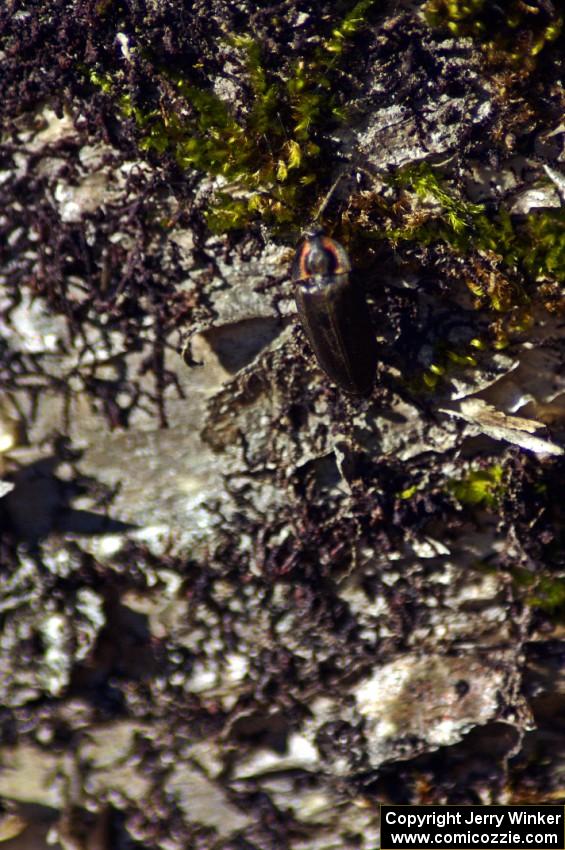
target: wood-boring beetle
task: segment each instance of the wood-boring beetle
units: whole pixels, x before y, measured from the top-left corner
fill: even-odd
[[[345,391],[352,394],[366,396],[372,391],[377,365],[377,348],[365,296],[350,279],[351,267],[347,252],[341,244],[324,234],[323,229],[315,228],[305,232],[297,248],[292,265],[292,278],[295,288],[295,299],[301,322],[320,366],[332,381]]]

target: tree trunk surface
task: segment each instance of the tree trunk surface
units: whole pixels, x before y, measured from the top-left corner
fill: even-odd
[[[565,541],[564,149],[561,17],[552,2],[495,4],[305,2],[280,0],[266,8],[226,0],[182,5],[174,0],[64,0],[51,4],[10,0],[0,15],[0,524],[0,839],[10,848],[118,849],[307,850],[377,847],[380,803],[564,803]],[[321,370],[297,316],[290,268],[301,233],[315,222],[346,248],[365,315],[346,345],[378,351],[374,387],[367,397],[348,394]]]

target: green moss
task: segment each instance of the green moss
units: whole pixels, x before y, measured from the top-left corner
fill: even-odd
[[[432,200],[441,206],[441,221],[454,244],[457,244],[457,238],[461,236],[463,244],[468,237],[468,231],[484,213],[484,207],[479,204],[473,204],[448,192],[441,183],[437,173],[427,163],[421,163],[415,166],[411,166],[399,172],[394,181],[400,185],[409,184],[420,199],[425,202]]]
[[[522,593],[525,601],[529,606],[541,609],[555,621],[562,622],[565,618],[565,578],[560,576],[544,575],[533,573],[525,569],[516,567],[512,571],[512,578],[515,585]]]
[[[527,241],[525,245],[518,245],[517,249],[523,262],[524,266],[533,277],[554,277],[559,280],[565,279],[565,217],[562,210],[546,210],[528,216],[524,228],[527,234]]]
[[[417,485],[412,485],[399,493],[398,498],[402,500],[407,500],[413,497],[420,487]]]
[[[451,375],[458,373],[462,369],[475,368],[478,364],[477,358],[473,356],[473,348],[470,342],[468,351],[460,350],[456,351],[443,345],[438,345],[434,353],[435,359],[420,376],[425,389],[430,390],[435,390],[443,379],[448,381]],[[421,389],[416,381],[414,388],[415,392]]]
[[[94,69],[84,69],[86,72],[89,80],[93,86],[101,90],[105,94],[111,94],[113,90],[112,79],[108,74],[100,73]]]
[[[339,62],[347,46],[348,42],[365,23],[365,16],[376,0],[359,0],[332,31],[331,35],[323,41],[310,58],[302,58],[296,62],[286,85],[286,94],[294,120],[293,130],[296,139],[303,142],[309,138],[313,127],[321,123],[326,123],[329,117],[340,123],[346,118],[345,112],[332,93],[330,72]]]
[[[216,232],[242,227],[255,218],[260,218],[273,227],[284,227],[308,220],[319,201],[322,180],[320,134],[345,117],[332,84],[332,70],[343,58],[348,42],[364,23],[366,13],[376,0],[359,0],[311,54],[296,61],[287,80],[270,78],[263,64],[259,46],[248,34],[231,37],[231,43],[242,52],[252,97],[250,107],[244,117],[236,119],[229,106],[211,90],[200,87],[184,77],[162,70],[163,81],[174,84],[178,100],[170,98],[167,104],[160,95],[158,111],[146,103],[133,103],[130,93],[119,94],[116,82],[96,71],[89,71],[90,81],[105,93],[115,96],[122,115],[135,121],[142,150],[172,154],[183,169],[193,168],[212,176],[225,178],[230,188],[218,192],[207,216],[208,226]]]
[[[503,489],[503,468],[497,464],[484,469],[474,470],[462,479],[450,481],[448,486],[450,491],[462,505],[474,507],[482,507],[492,509],[496,507],[502,495]]]
[[[478,40],[491,63],[515,68],[526,74],[534,69],[539,55],[547,45],[555,41],[561,33],[563,25],[563,15],[542,13],[540,7],[517,0],[510,0],[502,6],[495,7],[484,0],[427,0],[423,7],[426,20],[431,26],[445,29],[457,37],[469,36]]]
[[[506,348],[515,336],[529,333],[535,322],[535,305],[557,313],[563,310],[562,281],[565,277],[565,217],[562,210],[538,210],[524,216],[513,216],[502,206],[495,212],[487,212],[485,205],[470,202],[452,187],[427,162],[397,170],[387,181],[398,190],[393,201],[384,203],[381,195],[365,203],[360,213],[364,221],[378,220],[379,226],[364,232],[365,240],[385,240],[397,245],[412,243],[422,246],[446,247],[449,253],[463,260],[454,266],[458,271],[453,285],[464,285],[472,293],[476,310],[488,309],[493,314],[486,335],[472,339],[467,346],[455,350],[439,343],[434,352],[434,359],[424,372],[411,379],[410,386],[415,391],[435,391],[440,383],[462,368],[475,368],[478,364],[477,354]]]
[[[425,216],[417,217],[415,223],[410,222],[404,226],[387,228],[385,236],[394,243],[409,241],[415,241],[425,245],[440,241],[446,242],[451,248],[460,253],[467,253],[479,232],[485,235],[489,229],[483,205],[471,203],[449,191],[443,186],[437,174],[426,162],[401,169],[389,180],[394,186],[411,191],[424,203],[432,203],[437,210],[430,209]],[[494,245],[494,239],[490,236],[489,242]]]
[[[424,5],[424,13],[427,20],[432,26],[445,26],[453,32],[458,34],[462,32],[480,34],[484,31],[480,21],[480,15],[485,5],[485,0],[438,0],[429,0]]]
[[[440,210],[429,214],[423,223],[387,229],[384,235],[393,242],[414,241],[424,245],[445,241],[452,250],[461,255],[479,251],[492,254],[509,272],[517,270],[534,279],[547,278],[561,279],[565,274],[565,218],[561,210],[549,210],[535,211],[520,219],[513,220],[509,212],[503,207],[489,217],[483,204],[473,204],[446,188],[431,167],[425,163],[400,170],[392,179],[393,184],[413,191],[422,202],[433,201]],[[515,281],[504,280],[504,275],[499,275],[495,281],[468,280],[468,284],[474,294],[488,300],[490,308],[503,313],[527,301],[525,293]]]
[[[565,579],[546,576],[538,578],[532,594],[528,601],[533,606],[541,608],[554,616],[559,616],[561,619],[565,614]]]

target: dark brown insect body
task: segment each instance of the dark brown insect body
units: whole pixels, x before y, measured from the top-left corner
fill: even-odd
[[[350,280],[351,267],[347,253],[339,243],[317,230],[306,235],[296,251],[292,268],[292,278],[295,285],[295,298],[301,321],[319,364],[333,382],[349,393],[360,395],[370,395],[373,385],[377,362],[376,343],[365,298]]]

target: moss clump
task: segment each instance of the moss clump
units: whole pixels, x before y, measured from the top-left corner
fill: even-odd
[[[297,140],[304,141],[310,137],[313,127],[325,124],[330,117],[341,123],[347,114],[332,93],[330,73],[334,67],[338,66],[350,40],[365,23],[365,16],[376,0],[359,0],[333,29],[329,37],[325,38],[310,58],[300,59],[295,63],[291,74],[284,87],[283,101],[287,101],[294,119],[294,135]]]
[[[421,485],[415,484],[403,490],[398,494],[398,498],[402,500],[408,500],[412,498],[416,494],[420,488]]]
[[[225,178],[226,188],[218,191],[207,215],[208,226],[215,232],[242,227],[258,216],[272,227],[279,228],[308,220],[319,199],[321,140],[328,128],[344,119],[343,109],[335,94],[336,87],[332,83],[332,71],[342,60],[351,37],[363,26],[367,12],[376,0],[359,0],[312,53],[295,61],[286,81],[268,74],[263,64],[259,46],[250,36],[238,35],[231,38],[231,44],[242,52],[252,100],[243,118],[236,118],[229,105],[211,90],[201,87],[185,77],[163,69],[156,83],[159,88],[159,109],[152,108],[148,103],[133,102],[131,94],[114,93],[123,116],[135,120],[142,150],[171,154],[183,169],[194,168],[211,176]],[[90,70],[89,80],[108,95],[116,87],[109,76]],[[162,94],[170,90],[172,84],[173,96]]]
[[[537,58],[547,45],[556,41],[563,28],[563,16],[548,5],[544,6],[518,0],[514,0],[498,5],[482,0],[428,0],[424,5],[424,16],[431,26],[444,28],[457,37],[471,36],[479,41],[488,60],[494,64],[520,68],[521,73],[526,74],[535,69]]]
[[[558,280],[565,280],[565,217],[562,210],[545,210],[535,214],[530,214],[525,221],[524,228],[527,237],[526,244],[520,243],[516,245],[516,251],[519,255],[527,271],[535,278],[548,277],[554,277]]]
[[[525,569],[516,567],[512,571],[512,577],[516,587],[522,591],[525,602],[530,606],[541,609],[554,621],[562,622],[565,618],[565,578],[560,576],[544,575],[533,573]]]
[[[473,227],[478,218],[484,215],[484,207],[480,204],[474,204],[452,194],[443,186],[437,173],[426,163],[420,163],[414,166],[409,166],[399,171],[395,176],[393,182],[398,186],[410,187],[421,201],[426,202],[432,200],[441,207],[441,213],[436,223],[442,227],[442,232],[447,240],[455,247],[466,245],[468,239],[469,229]]]
[[[439,345],[434,353],[435,359],[419,377],[413,386],[415,392],[422,389],[429,390],[435,390],[442,380],[448,380],[450,375],[455,373],[462,369],[475,368],[479,364],[473,353],[473,348],[487,348],[481,340],[474,340],[470,342],[468,351],[458,351]]]
[[[503,494],[503,468],[498,464],[487,468],[470,471],[463,479],[450,481],[448,487],[453,496],[464,506],[492,509],[496,508]]]
[[[395,246],[416,244],[421,249],[430,248],[445,269],[445,256],[456,258],[444,272],[459,288],[462,282],[472,295],[475,309],[491,311],[489,328],[457,350],[440,343],[435,347],[433,363],[410,384],[414,391],[436,389],[441,382],[460,369],[477,367],[479,354],[506,348],[515,336],[528,333],[535,323],[535,306],[541,306],[554,313],[565,312],[565,305],[561,282],[565,275],[565,219],[561,210],[538,210],[523,216],[514,216],[503,206],[492,212],[483,204],[470,202],[454,188],[429,164],[422,163],[398,170],[387,182],[397,190],[393,200],[384,202],[382,195],[364,199],[361,214],[365,223],[365,240],[386,240]]]
[[[426,19],[430,25],[438,27],[445,27],[455,35],[469,34],[479,36],[484,34],[484,24],[481,19],[481,14],[484,10],[485,0],[429,0],[424,5],[424,12]]]
[[[530,595],[527,600],[531,606],[542,609],[554,620],[564,621],[565,617],[565,579],[546,576],[537,579],[534,587]]]
[[[466,255],[480,251],[510,273],[517,271],[532,279],[562,279],[565,275],[565,220],[561,211],[545,210],[531,213],[520,219],[513,220],[509,212],[502,206],[490,218],[483,204],[474,204],[446,189],[437,173],[425,163],[403,169],[394,176],[393,184],[412,190],[422,202],[434,202],[439,209],[412,223],[387,229],[385,235],[393,242],[414,241],[427,246],[435,242],[445,242],[457,254]],[[498,312],[505,312],[527,302],[527,296],[520,285],[502,272],[484,279],[478,274],[467,281],[473,294],[485,300],[492,309]]]

